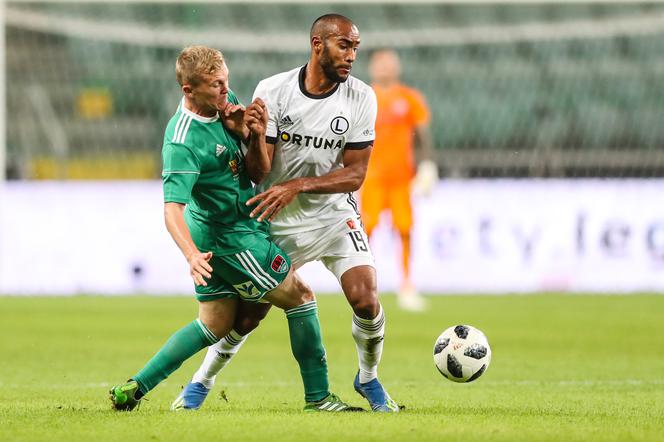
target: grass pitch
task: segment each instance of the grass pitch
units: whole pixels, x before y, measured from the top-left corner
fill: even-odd
[[[303,415],[302,389],[296,364],[290,353],[285,315],[275,308],[222,375],[204,408],[200,412],[172,413],[167,408],[202,359],[202,351],[156,389],[136,413],[115,413],[106,397],[109,386],[133,375],[173,331],[195,318],[196,303],[188,297],[132,297],[0,298],[0,441],[65,440],[125,441],[133,440],[372,441],[447,440],[481,441],[588,440],[663,440],[664,423],[664,296],[583,296],[543,295],[535,296],[432,297],[428,314],[410,314],[396,310],[394,297],[383,296],[387,319],[387,337],[379,376],[394,398],[408,407],[401,415],[349,414]],[[473,384],[454,384],[439,375],[432,363],[433,342],[444,328],[459,323],[470,323],[487,333],[494,356],[487,372]],[[357,357],[350,332],[350,309],[341,296],[320,296],[319,307],[330,368],[332,390],[355,405],[367,405],[352,389]]]

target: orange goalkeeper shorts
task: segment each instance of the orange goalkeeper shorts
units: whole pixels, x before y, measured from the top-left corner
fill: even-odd
[[[381,212],[386,209],[390,210],[394,227],[401,233],[409,233],[412,225],[412,212],[410,196],[411,190],[411,186],[410,181],[401,181],[397,182],[382,180],[372,180],[370,181],[365,181],[360,193],[361,201],[361,212],[362,220],[367,231],[371,231],[377,226]]]

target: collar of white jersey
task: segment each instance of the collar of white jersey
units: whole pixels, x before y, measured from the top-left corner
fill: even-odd
[[[326,92],[321,94],[313,94],[307,91],[305,85],[306,71],[308,63],[307,62],[300,70],[298,74],[298,82],[299,88],[302,94],[309,98],[318,100],[319,99],[324,99],[329,97],[335,93],[339,89],[340,83],[337,82],[333,88]]]
[[[205,117],[197,114],[187,109],[184,104],[185,102],[184,96],[180,103],[179,109],[186,115],[189,116],[195,120],[204,123],[213,123],[219,119],[219,113],[212,117]]]

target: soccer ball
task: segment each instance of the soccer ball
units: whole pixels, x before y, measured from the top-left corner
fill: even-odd
[[[457,325],[446,329],[438,338],[434,347],[433,357],[436,367],[443,376],[452,381],[462,383],[474,381],[482,375],[488,367],[491,359],[491,350],[487,338],[480,330],[468,325]]]

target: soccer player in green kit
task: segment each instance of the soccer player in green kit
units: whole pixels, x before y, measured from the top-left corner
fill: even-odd
[[[250,178],[245,171],[245,163],[260,166],[260,156],[253,153],[264,144],[268,117],[266,105],[258,98],[244,110],[228,86],[228,69],[220,52],[204,46],[190,46],[181,51],[176,63],[176,75],[184,96],[178,109],[166,128],[163,149],[163,183],[166,227],[188,261],[199,304],[198,318],[176,332],[142,369],[127,382],[110,389],[110,398],[116,410],[131,410],[138,405],[142,397],[173,372],[188,358],[227,335],[232,329],[239,303],[267,301],[284,310],[288,319],[291,347],[299,365],[305,392],[305,411],[358,411],[329,392],[327,366],[315,301],[312,291],[292,270],[288,256],[268,238],[268,225],[256,221],[249,216],[252,209],[245,204],[255,194]],[[241,148],[241,140],[248,142],[246,157]]]

